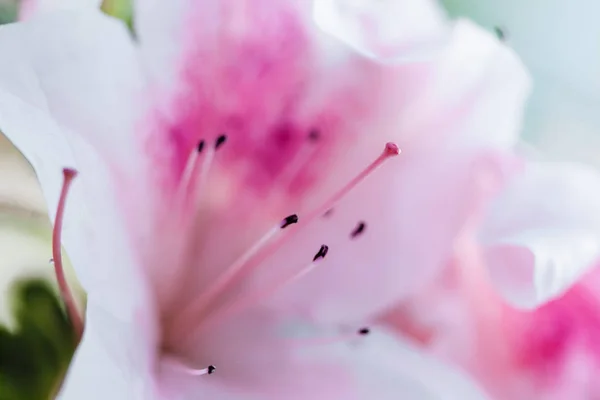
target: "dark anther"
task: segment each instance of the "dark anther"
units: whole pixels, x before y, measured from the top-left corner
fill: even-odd
[[[298,216],[295,214],[293,214],[283,219],[281,223],[281,229],[283,229],[289,226],[298,222]]]
[[[329,247],[326,245],[322,245],[319,250],[316,254],[313,259],[313,262],[319,259],[321,259],[325,257],[328,252]]]
[[[363,328],[361,328],[358,332],[358,334],[364,336],[369,334],[370,333],[370,329],[365,327]]]
[[[319,140],[321,135],[320,131],[316,129],[312,129],[309,133],[308,138],[310,141],[314,142]]]
[[[364,232],[364,231],[366,227],[366,223],[362,221],[360,221],[355,228],[351,233],[351,238],[355,238]]]
[[[494,26],[494,31],[498,39],[503,42],[507,40],[507,34],[504,28],[497,26],[495,28]]]
[[[217,139],[215,143],[215,149],[217,149],[223,145],[226,141],[227,140],[227,136],[225,134],[221,134]]]
[[[203,149],[205,145],[205,141],[203,140],[202,140],[198,143],[197,147],[197,151],[198,153],[202,152]]]
[[[208,374],[211,374],[215,372],[216,371],[216,367],[213,365],[209,365],[208,368]]]
[[[54,259],[52,258],[50,258],[49,261],[50,264],[54,263]]]
[[[327,210],[323,215],[324,217],[328,217],[332,215],[333,213],[333,208],[331,208]]]

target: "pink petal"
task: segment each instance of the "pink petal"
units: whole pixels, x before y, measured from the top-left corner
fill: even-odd
[[[520,307],[535,307],[562,294],[588,270],[600,254],[600,175],[594,169],[572,164],[529,163],[523,176],[518,177],[493,205],[482,231],[482,242],[486,247],[486,261],[492,281],[500,292],[512,303]]]
[[[313,13],[316,24],[326,32],[347,44],[360,53],[380,61],[389,62],[398,62],[415,61],[415,59],[429,58],[442,49],[447,39],[447,26],[443,11],[435,1],[427,0],[410,1],[402,0],[387,0],[374,2],[366,0],[355,0],[351,1],[337,0],[318,0],[313,2]]]

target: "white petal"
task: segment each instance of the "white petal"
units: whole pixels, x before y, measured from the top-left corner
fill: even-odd
[[[103,0],[22,0],[20,4],[19,18],[21,20],[30,18],[37,14],[62,9],[72,9],[99,8]]]
[[[205,353],[194,358],[216,363],[217,371],[213,377],[187,377],[180,372],[163,378],[162,385],[168,384],[172,388],[178,388],[180,393],[196,393],[198,397],[189,396],[190,399],[202,399],[211,382],[220,380],[222,387],[219,394],[239,393],[245,396],[252,395],[264,400],[290,400],[321,399],[336,400],[397,399],[400,394],[402,398],[425,400],[473,400],[486,398],[473,382],[462,372],[423,353],[403,339],[389,335],[381,327],[375,327],[369,335],[361,336],[345,329],[326,329],[322,326],[307,325],[301,321],[273,319],[273,314],[257,312],[242,315],[209,333],[212,338],[204,338],[191,350]]]
[[[8,92],[22,100],[25,104],[33,106],[47,113],[62,127],[68,128],[100,149],[101,154],[109,154],[113,157],[132,159],[135,154],[132,134],[136,116],[134,108],[142,86],[142,80],[135,50],[127,29],[121,22],[94,10],[65,10],[41,15],[29,21],[0,27],[0,50],[5,58],[12,61],[0,64],[0,90]],[[5,132],[9,139],[14,140],[13,132]]]
[[[403,0],[380,0],[376,1],[368,0],[314,0],[313,5],[313,16],[316,23],[322,30],[332,35],[366,56],[383,61],[408,61],[430,57],[443,47],[445,43],[445,18],[436,1],[426,0],[409,1]]]
[[[174,0],[167,2],[160,0],[134,0],[134,15],[135,31],[139,38],[142,62],[146,73],[152,81],[163,87],[170,87],[174,84],[178,66],[176,61],[180,58],[184,44],[185,16],[191,4],[191,0]],[[210,10],[215,7],[211,5]]]
[[[539,83],[544,86],[558,80],[567,86],[581,93],[595,94],[596,99],[600,91],[600,76],[596,73],[600,67],[600,54],[596,51],[599,44],[600,28],[595,22],[595,17],[600,11],[600,3],[584,0],[577,0],[569,2],[537,0],[524,1],[518,0],[506,0],[501,2],[490,0],[443,0],[452,14],[470,17],[478,23],[490,29],[497,26],[505,29],[508,41],[523,58],[526,64],[537,74],[541,73],[545,80]]]
[[[600,254],[600,174],[593,169],[571,164],[554,164],[532,163],[527,165],[525,172],[508,188],[494,204],[483,226],[482,242],[485,246],[486,262],[493,282],[501,293],[512,303],[521,307],[534,307],[560,295],[594,264]]]
[[[95,11],[51,13],[24,23],[0,27],[0,52],[12,62],[0,64],[0,128],[32,164],[40,182],[50,216],[53,221],[62,182],[62,168],[71,167],[80,171],[68,196],[63,233],[63,243],[85,290],[125,292],[127,296],[106,296],[105,306],[117,313],[122,310],[124,302],[135,303],[145,296],[145,287],[129,244],[131,239],[125,231],[121,203],[135,200],[117,191],[115,175],[123,186],[137,187],[139,162],[131,131],[134,115],[130,107],[133,87],[139,80],[133,50],[125,29],[121,24]],[[115,285],[127,288],[120,291]]]
[[[559,161],[584,161],[599,167],[600,136],[596,134],[600,128],[600,116],[597,111],[600,103],[600,53],[596,51],[600,44],[600,26],[594,22],[600,10],[600,3],[587,0],[577,0],[569,2],[537,0],[524,1],[518,0],[495,1],[491,0],[443,0],[452,15],[465,15],[490,30],[498,25],[506,31],[507,42],[522,58],[534,77],[535,85],[527,110],[525,128],[522,136]]]
[[[497,40],[494,36],[467,20],[459,20],[453,25],[451,41],[434,64],[436,71],[435,75],[409,107],[404,111],[401,129],[412,133],[416,139],[420,139],[426,128],[436,135],[453,134],[463,139],[456,141],[462,145],[466,143],[471,145],[490,144],[495,146],[510,147],[516,143],[521,126],[524,106],[531,89],[531,79],[520,59],[512,50]]]
[[[328,357],[332,357],[350,372],[351,389],[342,397],[327,397],[343,400],[377,399],[382,400],[410,399],[421,400],[483,400],[488,398],[474,381],[456,367],[447,365],[431,356],[424,353],[408,342],[399,337],[394,337],[377,327],[371,334],[354,343],[335,345],[330,348],[314,350],[320,354],[315,356],[326,362]],[[310,352],[306,357],[313,357]]]
[[[95,296],[89,296],[85,331],[82,341],[77,350],[58,398],[62,400],[98,399],[131,400],[148,400],[154,397],[154,385],[152,371],[155,344],[151,327],[143,325],[146,321],[132,313],[127,321],[116,318],[95,303]]]

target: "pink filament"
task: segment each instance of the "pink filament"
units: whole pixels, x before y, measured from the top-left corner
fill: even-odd
[[[68,192],[72,182],[78,173],[72,169],[66,168],[62,170],[64,178],[54,223],[52,238],[52,248],[54,269],[61,296],[64,302],[69,317],[74,329],[77,341],[81,339],[84,326],[83,319],[78,310],[76,302],[67,282],[64,271],[62,259],[61,246],[61,236],[64,214]]]
[[[294,235],[280,235],[281,229],[274,227],[237,260],[226,271],[209,290],[181,311],[172,325],[171,333],[176,336],[190,334],[189,324],[202,319],[203,314],[219,294],[224,292],[242,277],[256,268],[270,255]],[[306,214],[301,221],[306,225],[329,210],[384,162],[391,157],[400,154],[400,148],[395,143],[387,143],[381,154],[357,175],[322,204]],[[300,271],[302,275],[306,272]]]
[[[317,267],[324,258],[320,258],[306,265],[296,272],[291,276],[287,276],[272,283],[267,287],[263,289],[257,290],[247,295],[242,296],[226,305],[217,313],[210,316],[203,322],[202,327],[204,328],[236,313],[243,309],[249,304],[257,304],[261,301],[269,297],[275,293],[281,288],[299,279]]]

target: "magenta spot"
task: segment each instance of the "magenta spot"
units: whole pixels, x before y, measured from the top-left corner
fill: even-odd
[[[600,343],[598,339],[600,332],[600,303],[597,296],[593,294],[580,283],[560,298],[552,301],[536,310],[531,312],[521,312],[513,311],[517,318],[510,324],[516,343],[514,354],[518,364],[536,373],[538,377],[549,384],[557,380],[570,355],[577,349],[587,349],[586,354],[600,366]]]
[[[323,61],[310,17],[298,11],[302,8],[297,2],[274,2],[269,0],[219,2],[216,7],[192,6],[189,14],[190,20],[185,29],[185,52],[182,56],[179,73],[179,92],[169,98],[170,109],[165,116],[152,116],[153,120],[162,118],[159,130],[163,132],[162,139],[152,146],[154,152],[161,152],[160,165],[169,170],[166,174],[174,182],[180,178],[190,154],[201,140],[211,143],[222,133],[227,134],[227,143],[219,150],[214,166],[234,175],[237,182],[243,182],[246,188],[262,194],[274,190],[296,194],[311,188],[328,168],[332,153],[341,152],[339,143],[347,144],[364,133],[365,121],[376,116],[383,98],[381,94],[383,74],[379,67],[359,57],[341,57],[345,63],[328,68],[329,63]],[[312,140],[310,133],[316,128],[319,140]]]

